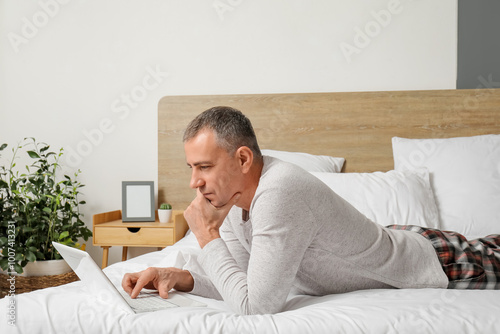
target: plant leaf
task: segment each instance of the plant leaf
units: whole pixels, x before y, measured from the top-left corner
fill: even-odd
[[[27,233],[33,231],[33,228],[28,226],[22,226],[22,231],[23,233]]]
[[[33,252],[29,251],[28,252],[26,256],[26,257],[29,262],[33,262],[36,261],[36,256]]]
[[[1,258],[0,261],[0,268],[5,271],[7,271],[8,265],[9,263],[8,258]]]
[[[41,157],[34,151],[27,151],[27,152],[30,157],[36,159]]]
[[[15,271],[19,274],[22,274],[23,273],[23,269],[18,263],[14,263],[14,267]]]
[[[62,240],[69,237],[69,231],[66,231],[62,232],[59,236],[59,240]]]

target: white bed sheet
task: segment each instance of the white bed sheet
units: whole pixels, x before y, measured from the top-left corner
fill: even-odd
[[[278,314],[242,316],[231,311],[224,302],[193,296],[191,297],[205,302],[208,306],[200,308],[177,308],[148,313],[132,315],[107,303],[107,295],[93,296],[87,292],[81,282],[75,282],[64,286],[46,289],[16,296],[16,326],[8,325],[8,297],[0,300],[0,333],[191,333],[330,333],[500,333],[500,290],[489,291],[422,289],[366,290],[343,294],[318,297],[297,295],[289,297],[284,311]],[[143,270],[149,266],[181,266],[187,261],[191,261],[198,250],[194,237],[190,234],[174,246],[109,266],[105,271],[115,285],[119,285],[124,272]]]

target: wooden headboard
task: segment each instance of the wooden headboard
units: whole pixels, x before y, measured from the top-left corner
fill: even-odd
[[[185,209],[196,194],[189,188],[190,170],[186,165],[182,137],[185,127],[196,115],[213,106],[224,105],[240,109],[252,121],[261,149],[265,148],[342,157],[346,159],[344,172],[362,172],[385,171],[393,169],[391,138],[395,136],[411,138],[444,138],[485,134],[500,134],[500,89],[478,89],[470,90],[396,91],[386,92],[318,93],[238,95],[188,96],[166,96],[160,100],[158,114],[159,133],[158,154],[158,202],[171,202],[175,209]]]

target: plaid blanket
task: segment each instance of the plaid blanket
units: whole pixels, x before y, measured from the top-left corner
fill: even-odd
[[[436,251],[444,271],[449,279],[449,283],[448,288],[461,289],[500,289],[500,234],[493,234],[485,237],[472,240],[468,240],[461,234],[454,232],[420,227],[413,225],[390,225],[386,227],[392,229],[410,231],[418,233],[430,240]]]

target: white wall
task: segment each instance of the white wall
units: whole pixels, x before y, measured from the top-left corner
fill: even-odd
[[[0,0],[0,141],[12,145],[28,135],[48,143],[54,148],[65,147],[69,169],[81,169],[85,196],[85,220],[90,228],[92,214],[121,208],[121,180],[157,180],[157,103],[163,95],[254,93],[442,89],[454,89],[456,77],[456,0],[377,0],[367,1],[315,0],[253,0],[197,0],[189,1],[155,0],[130,1],[120,0],[46,0],[32,1]],[[111,262],[119,261],[121,250],[114,246],[111,251]],[[101,249],[89,246],[89,251],[100,264]]]

